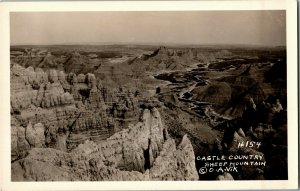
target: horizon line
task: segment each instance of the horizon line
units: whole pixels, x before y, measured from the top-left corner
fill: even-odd
[[[258,44],[228,43],[172,43],[152,42],[139,42],[135,43],[131,42],[97,42],[93,43],[89,42],[77,42],[75,43],[52,43],[54,44],[48,43],[50,44],[42,43],[20,43],[10,44],[10,46],[72,46],[76,45],[78,46],[82,45],[89,46],[109,46],[120,45],[141,46],[191,46],[244,46],[265,47],[286,47],[286,44],[270,45]]]

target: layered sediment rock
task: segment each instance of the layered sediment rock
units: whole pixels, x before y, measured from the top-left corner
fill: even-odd
[[[47,54],[41,61],[38,66],[41,68],[57,68],[58,64],[57,62],[57,58],[50,53],[52,52],[47,52]]]
[[[256,69],[259,67],[254,64],[241,67],[238,70],[232,71],[232,74],[210,80],[208,85],[197,87],[192,91],[193,96],[193,100],[210,103],[214,105],[215,110],[220,114],[229,118],[242,117],[245,108],[249,105],[248,101],[252,98],[255,103],[260,103],[265,100],[270,91],[268,88],[269,84],[265,83],[263,78],[261,76],[266,69]]]
[[[147,55],[143,55],[139,58],[140,57],[137,57],[129,61],[128,64],[134,69],[132,70],[143,72],[145,71],[156,72],[164,70],[168,71],[181,70],[185,69],[189,64],[196,61],[196,53],[194,53],[191,49],[187,50],[177,50],[171,49],[164,47],[160,47],[152,52],[152,54]]]
[[[192,92],[194,95],[193,99],[204,102],[212,103],[218,107],[218,106],[222,106],[230,101],[232,92],[230,85],[224,82],[219,82],[221,83],[216,83],[208,85],[204,88],[195,88]]]
[[[93,67],[98,67],[100,63],[96,62],[96,64],[90,57],[83,55],[78,52],[72,52],[69,57],[65,60],[64,59],[63,67],[66,72],[75,72],[73,73],[79,74],[80,72],[87,73],[93,71],[94,71],[95,68]]]
[[[75,148],[78,144],[83,143],[86,139],[91,139],[97,142],[110,136],[116,132],[127,126],[129,122],[136,121],[140,112],[137,99],[131,90],[119,89],[108,89],[102,86],[101,82],[97,80],[93,74],[81,74],[77,75],[73,73],[66,74],[62,71],[51,69],[45,72],[41,69],[31,67],[25,68],[17,64],[13,64],[11,70],[11,104],[12,126],[13,131],[12,135],[13,145],[12,150],[13,160],[24,157],[22,153],[36,147],[50,147],[65,150]],[[39,135],[44,134],[44,139],[35,140],[32,137]]]
[[[89,180],[93,181],[106,180],[198,180],[193,149],[188,137],[184,136],[180,144],[176,147],[175,141],[168,136],[167,130],[163,126],[159,112],[155,107],[151,109],[145,109],[139,122],[135,125],[116,133],[105,141],[97,144],[87,140],[69,153],[49,148],[42,149],[38,148],[32,149],[27,157],[12,163],[12,181],[47,181],[51,180],[55,181],[64,181]]]

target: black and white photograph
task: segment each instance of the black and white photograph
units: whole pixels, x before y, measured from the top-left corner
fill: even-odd
[[[82,181],[87,182],[106,181],[161,181],[165,182],[178,181],[213,181],[242,181],[289,180],[288,135],[291,128],[298,128],[288,123],[288,94],[288,64],[294,64],[287,59],[287,11],[283,10],[244,10],[118,11],[9,11],[10,148],[10,182],[65,182]]]

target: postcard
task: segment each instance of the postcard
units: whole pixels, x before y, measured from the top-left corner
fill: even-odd
[[[1,87],[2,91],[1,122],[1,151],[2,186],[4,190],[114,190],[227,189],[281,189],[296,188],[298,182],[297,57],[297,10],[296,1],[180,1],[68,2],[27,2],[1,3]]]

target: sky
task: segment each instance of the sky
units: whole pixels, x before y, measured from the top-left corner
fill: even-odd
[[[16,12],[10,13],[10,35],[11,45],[22,44],[41,44],[45,45],[58,44],[127,44],[191,44],[195,45],[208,44],[233,44],[273,46],[280,46],[286,44],[286,24],[285,11],[275,10],[270,11],[175,11],[125,12],[20,12]]]

